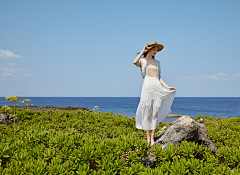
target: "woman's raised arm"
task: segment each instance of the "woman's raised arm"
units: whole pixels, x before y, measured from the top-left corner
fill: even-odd
[[[144,47],[143,49],[137,56],[134,60],[133,63],[134,64],[137,66],[140,66],[140,59],[143,54],[149,50],[149,47]]]

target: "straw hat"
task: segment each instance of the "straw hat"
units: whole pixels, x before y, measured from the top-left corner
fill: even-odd
[[[163,45],[159,44],[156,43],[158,42],[151,42],[147,44],[147,47],[153,47],[157,46],[158,48],[158,52],[162,50],[164,47]]]

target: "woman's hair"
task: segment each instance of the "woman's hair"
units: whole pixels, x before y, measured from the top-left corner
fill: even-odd
[[[148,51],[143,54],[145,59],[146,55],[147,57],[148,52]],[[153,59],[156,57],[152,56]]]
[[[147,56],[148,52],[149,51],[146,52],[143,54],[144,58]],[[138,52],[135,54],[140,54],[142,52]],[[155,59],[155,56],[152,56],[153,59]],[[151,47],[150,51],[152,49]]]

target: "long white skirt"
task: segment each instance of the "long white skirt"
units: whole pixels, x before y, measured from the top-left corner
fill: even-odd
[[[137,109],[136,114],[136,128],[146,130],[155,130],[160,122],[164,119],[165,119],[168,114],[171,113],[171,106],[173,102],[175,95],[175,90],[170,90],[166,88],[162,85],[157,77],[153,77],[145,76],[142,89],[140,102]]]

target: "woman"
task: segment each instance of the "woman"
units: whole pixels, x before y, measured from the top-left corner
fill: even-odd
[[[163,80],[160,75],[161,71],[160,66],[160,62],[154,59],[157,52],[161,51],[163,49],[163,45],[159,44],[156,42],[150,42],[143,49],[135,59],[133,62],[135,65],[141,68],[141,72],[144,79],[142,89],[140,102],[137,109],[136,116],[136,128],[146,130],[147,136],[147,140],[153,147],[154,143],[154,137],[156,129],[158,125],[171,111],[171,106],[174,99],[175,93],[176,88],[168,86]],[[152,134],[150,138],[150,130],[152,130]],[[145,56],[142,58],[140,57]]]

